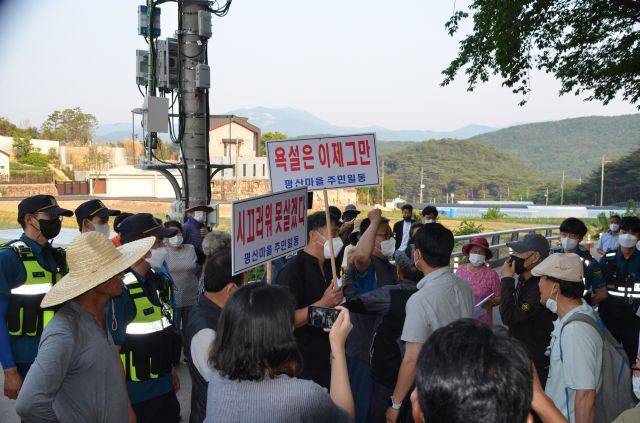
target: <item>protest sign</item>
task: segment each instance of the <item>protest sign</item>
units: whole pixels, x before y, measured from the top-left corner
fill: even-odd
[[[302,187],[286,191],[268,194],[232,202],[232,273],[235,275],[257,265],[299,250],[306,245],[307,237],[307,187]]]
[[[375,133],[367,134],[270,141],[266,143],[272,192],[276,192],[301,186],[305,186],[310,190],[336,189],[341,188],[375,185],[379,185],[379,177]]]

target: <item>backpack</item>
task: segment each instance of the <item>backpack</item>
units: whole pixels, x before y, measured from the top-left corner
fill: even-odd
[[[582,313],[575,313],[564,323],[560,335],[560,358],[562,362],[562,330],[571,322],[578,321],[586,323],[593,327],[601,336],[603,341],[602,364],[602,385],[600,391],[596,393],[595,419],[596,423],[607,423],[611,422],[624,411],[634,406],[636,402],[632,390],[632,376],[627,356],[622,346],[605,327],[603,323],[597,314],[597,321],[589,315]]]

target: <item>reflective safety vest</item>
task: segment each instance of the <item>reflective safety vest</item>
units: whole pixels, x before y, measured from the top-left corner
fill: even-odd
[[[140,282],[133,273],[129,272],[124,276],[124,283],[135,305],[136,313],[134,320],[127,325],[125,342],[121,352],[121,358],[128,381],[141,381],[153,379],[169,374],[173,363],[174,347],[175,338],[172,324],[173,318],[173,310],[169,302],[170,290],[164,298],[159,294],[160,306],[153,303],[146,294]]]
[[[25,269],[26,277],[24,284],[12,289],[8,306],[6,319],[8,331],[11,336],[37,336],[41,334],[44,328],[52,318],[54,314],[54,308],[41,309],[40,304],[44,296],[54,284],[62,278],[63,274],[59,268],[55,273],[45,269],[40,265],[31,249],[21,239],[0,245],[0,249],[12,248],[17,254]]]
[[[640,277],[627,277],[626,280],[622,281],[617,267],[616,258],[617,252],[610,252],[605,254],[605,278],[608,294],[614,298],[623,299],[627,299],[629,304],[640,304]]]

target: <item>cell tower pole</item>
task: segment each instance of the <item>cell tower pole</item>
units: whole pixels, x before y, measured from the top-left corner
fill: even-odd
[[[208,3],[201,1],[184,1],[181,10],[181,16],[179,28],[179,46],[181,53],[180,73],[182,94],[183,120],[184,130],[182,139],[186,178],[186,201],[185,208],[198,204],[208,204],[210,199],[208,143],[209,142],[208,125],[209,114],[208,107],[208,101],[209,89],[196,88],[196,65],[206,63],[207,45],[207,39],[198,36],[198,12],[208,10]]]

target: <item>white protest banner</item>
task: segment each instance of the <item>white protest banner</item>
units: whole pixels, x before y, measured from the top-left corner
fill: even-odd
[[[379,185],[379,179],[375,133],[365,134],[286,140],[274,140],[266,143],[272,192],[276,192],[301,186],[306,186],[310,190],[320,190],[375,185]]]
[[[254,197],[232,202],[232,273],[235,275],[255,266],[296,251],[304,247],[307,240],[306,222],[307,212],[307,187],[302,187],[291,190]]]

